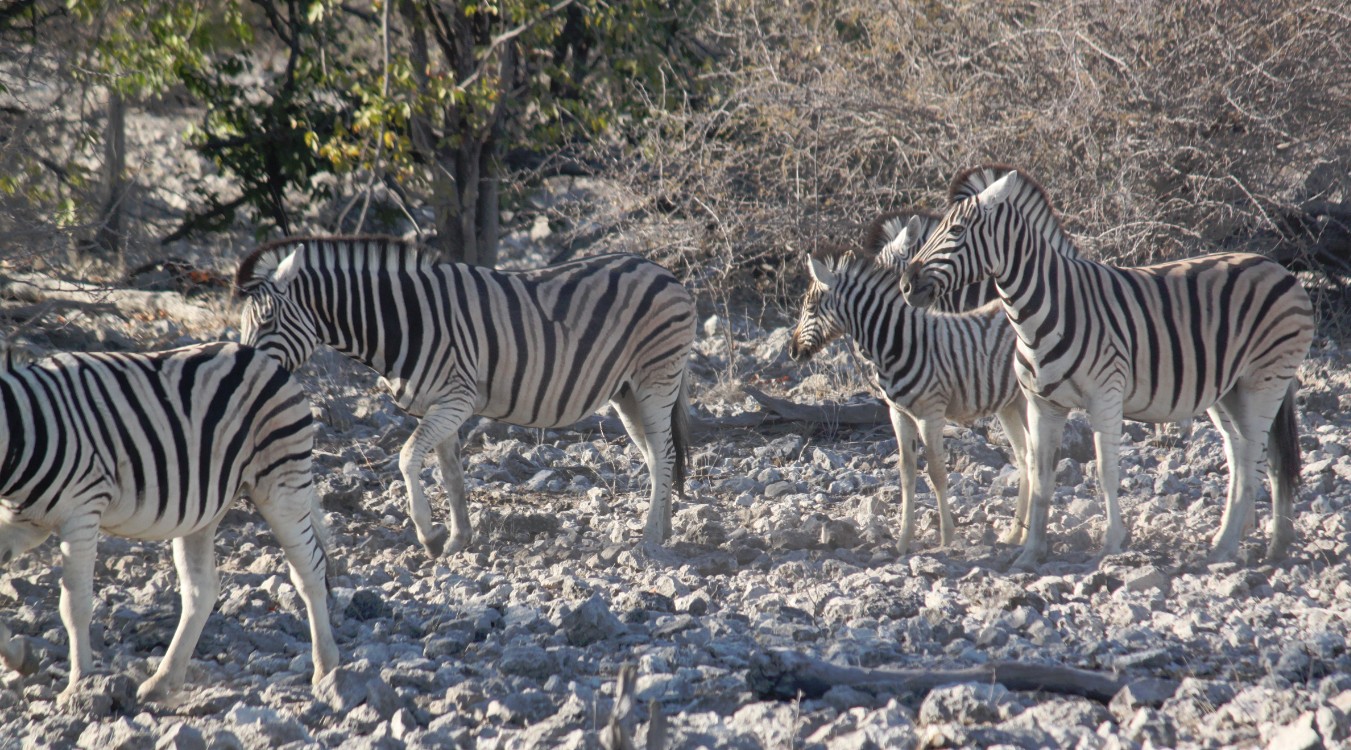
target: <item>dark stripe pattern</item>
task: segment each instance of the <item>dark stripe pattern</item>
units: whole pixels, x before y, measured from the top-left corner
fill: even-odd
[[[86,503],[102,507],[106,532],[139,539],[166,539],[190,534],[218,516],[241,492],[264,480],[299,488],[308,487],[312,421],[308,401],[283,368],[256,350],[231,344],[209,344],[165,352],[62,354],[0,374],[0,402],[6,414],[5,457],[0,472],[0,505],[34,521],[51,514],[63,518],[79,514]],[[297,459],[264,471],[277,452]],[[283,444],[270,444],[279,435],[287,437]]]
[[[242,262],[235,282],[245,301],[243,340],[276,354],[289,369],[301,365],[320,343],[329,345],[379,371],[399,407],[424,420],[405,447],[401,463],[410,484],[410,506],[421,541],[436,555],[441,550],[441,532],[424,523],[422,493],[411,476],[427,452],[435,449],[449,478],[454,550],[468,542],[467,516],[460,520],[459,468],[444,465],[459,448],[452,433],[474,413],[518,425],[543,427],[573,424],[613,399],[652,470],[669,478],[654,477],[654,491],[668,493],[672,480],[678,489],[684,473],[684,370],[694,335],[695,311],[691,295],[671,272],[645,259],[623,254],[599,256],[534,270],[511,272],[444,262],[408,243],[384,237],[301,238],[260,247]],[[669,529],[649,528],[649,537],[669,535]]]
[[[337,650],[328,622],[324,580],[327,560],[311,473],[313,427],[309,401],[276,359],[253,348],[217,342],[156,353],[68,353],[0,370],[0,408],[5,432],[0,437],[0,565],[35,546],[52,533],[60,535],[62,555],[62,616],[70,641],[72,687],[93,668],[89,638],[96,545],[100,531],[137,539],[173,539],[183,598],[182,619],[156,673],[140,687],[141,700],[161,700],[182,685],[192,651],[220,592],[213,547],[215,527],[236,498],[250,496],[283,548],[310,619],[316,682],[337,664]]]
[[[902,502],[901,552],[908,551],[912,532],[916,434],[923,440],[928,456],[929,476],[940,510],[942,544],[952,543],[952,519],[946,503],[947,468],[941,433],[946,420],[963,422],[998,414],[1014,448],[1014,464],[1026,467],[1022,394],[1013,375],[1012,364],[1015,339],[999,305],[989,304],[967,313],[930,312],[906,304],[897,285],[909,252],[920,245],[938,220],[918,213],[913,218],[888,216],[880,220],[886,228],[885,241],[879,243],[872,232],[867,245],[881,248],[875,258],[860,258],[843,248],[820,248],[809,261],[812,281],[803,299],[789,354],[797,361],[807,360],[839,334],[847,335],[875,368],[875,382],[891,409],[900,455]],[[955,306],[968,303],[960,294],[948,301]],[[1006,538],[1021,538],[1021,528],[1016,525]],[[958,292],[981,291],[977,285]]]
[[[1119,546],[1126,534],[1115,518],[1116,454],[1122,417],[1152,422],[1184,420],[1207,410],[1227,440],[1236,479],[1213,552],[1219,558],[1235,555],[1242,525],[1251,502],[1257,468],[1268,465],[1268,435],[1272,440],[1271,466],[1280,465],[1281,473],[1272,477],[1278,505],[1289,499],[1298,476],[1298,446],[1289,435],[1277,434],[1272,425],[1280,409],[1293,409],[1292,383],[1312,341],[1313,315],[1308,296],[1292,274],[1269,259],[1245,253],[1213,255],[1137,268],[1118,268],[1080,257],[1040,185],[1016,171],[996,166],[967,171],[954,180],[953,204],[906,272],[901,282],[908,300],[923,306],[951,289],[992,277],[1018,335],[1017,378],[1032,398],[1031,407],[1047,426],[1047,434],[1032,439],[1058,442],[1065,411],[1086,408],[1098,432],[1108,504],[1108,549]],[[1273,522],[1273,555],[1288,542],[1293,528],[1279,507]]]

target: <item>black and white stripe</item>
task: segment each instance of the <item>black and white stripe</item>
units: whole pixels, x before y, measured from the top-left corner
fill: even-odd
[[[603,255],[530,271],[506,272],[461,264],[442,263],[411,245],[392,238],[301,238],[260,247],[242,262],[236,286],[245,299],[242,340],[277,354],[289,369],[303,363],[320,343],[329,345],[379,371],[398,405],[421,420],[401,452],[400,468],[409,489],[409,508],[419,539],[433,556],[465,548],[471,537],[460,462],[458,428],[474,414],[524,426],[548,427],[570,425],[611,401],[647,463],[651,477],[651,498],[645,540],[658,544],[670,537],[671,491],[682,487],[688,442],[685,370],[696,323],[693,298],[673,274],[656,264],[633,255]],[[434,525],[418,475],[426,454],[434,449],[440,463],[451,509],[449,548],[446,530]]]
[[[314,682],[337,666],[338,654],[328,620],[325,577],[327,559],[311,473],[313,426],[308,399],[274,358],[246,346],[218,343],[147,354],[117,353],[62,354],[0,371],[0,564],[5,564],[57,533],[62,551],[61,612],[71,645],[71,688],[94,667],[89,638],[96,547],[99,531],[137,539],[173,539],[174,560],[180,576],[183,610],[176,633],[155,674],[139,687],[141,699],[160,699],[182,687],[190,657],[220,590],[213,549],[216,528],[230,505],[240,496],[250,497],[285,550],[293,580],[308,610],[313,646]]]
[[[880,245],[870,237],[870,245],[882,248],[877,258],[860,258],[840,248],[822,248],[810,256],[808,266],[812,281],[803,299],[789,354],[795,361],[806,361],[842,332],[850,337],[862,355],[875,366],[876,384],[887,402],[898,445],[903,519],[898,543],[902,554],[908,551],[913,536],[917,438],[922,438],[928,459],[927,470],[941,515],[940,539],[945,546],[953,542],[954,522],[947,501],[947,461],[941,432],[947,420],[966,422],[992,415],[998,416],[1010,441],[1021,480],[1017,517],[1003,540],[1012,544],[1022,540],[1026,508],[1024,399],[1011,370],[1015,338],[998,305],[986,305],[968,313],[952,314],[922,310],[906,304],[897,286],[908,250],[923,241],[938,220],[922,213],[883,218],[896,233]]]
[[[1211,550],[1216,559],[1232,558],[1251,519],[1260,468],[1266,465],[1274,496],[1268,557],[1280,557],[1293,539],[1292,506],[1300,465],[1295,408],[1296,374],[1310,346],[1314,326],[1310,300],[1295,276],[1262,256],[1239,253],[1219,254],[1137,268],[1116,268],[1077,255],[1040,185],[1011,170],[983,189],[957,199],[905,273],[901,285],[909,301],[924,306],[947,290],[992,276],[1018,339],[1014,370],[1028,397],[1032,448],[1032,525],[1019,565],[1030,565],[1046,552],[1045,521],[1053,486],[1054,456],[1070,408],[1085,408],[1095,432],[1099,478],[1106,497],[1108,521],[1104,547],[1109,553],[1121,548],[1128,536],[1117,502],[1122,417],[1151,422],[1175,421],[1207,412],[1224,437],[1231,474],[1228,502]]]

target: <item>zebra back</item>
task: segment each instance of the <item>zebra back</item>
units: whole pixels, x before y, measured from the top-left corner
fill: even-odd
[[[431,252],[389,237],[310,237],[261,246],[240,264],[235,287],[246,300],[243,341],[278,354],[288,369],[300,366],[318,344],[327,344],[381,372],[400,407],[416,416],[458,389],[474,388],[476,414],[528,426],[556,426],[577,421],[617,394],[623,386],[662,381],[673,392],[693,341],[696,318],[693,298],[671,271],[637,256],[624,254],[594,256],[529,271],[503,271],[440,261]]]

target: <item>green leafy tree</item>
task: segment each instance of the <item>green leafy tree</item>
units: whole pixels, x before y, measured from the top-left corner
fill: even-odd
[[[650,107],[665,105],[652,91],[679,90],[688,95],[699,92],[698,70],[707,58],[690,33],[704,0],[605,2],[601,0],[503,0],[497,2],[397,0],[394,6],[377,4],[381,66],[345,67],[360,101],[348,128],[313,133],[311,141],[317,152],[331,159],[334,170],[387,170],[402,183],[421,191],[436,214],[433,243],[449,258],[487,265],[495,264],[503,178],[510,155],[536,156],[563,151],[571,144],[599,136],[620,119],[646,116]]]

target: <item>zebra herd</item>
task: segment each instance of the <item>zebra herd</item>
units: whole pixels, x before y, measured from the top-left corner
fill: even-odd
[[[139,539],[172,539],[184,605],[177,631],[157,671],[139,689],[141,699],[162,699],[182,686],[190,657],[219,592],[213,545],[215,529],[233,500],[249,496],[282,545],[310,621],[315,685],[339,663],[326,605],[327,536],[310,469],[313,433],[309,402],[290,375],[324,343],[378,371],[397,405],[420,420],[398,457],[417,538],[432,557],[464,549],[471,541],[458,434],[465,419],[477,414],[524,426],[561,426],[576,422],[609,400],[647,464],[652,489],[643,541],[661,545],[671,534],[671,494],[682,490],[690,439],[687,366],[695,334],[695,300],[671,272],[631,254],[599,256],[532,271],[512,272],[441,263],[411,244],[385,237],[290,239],[260,247],[242,261],[235,280],[242,302],[241,345],[215,343],[150,354],[64,354],[25,364],[6,350],[0,358],[0,566],[57,533],[63,561],[60,610],[70,643],[69,693],[93,667],[89,641],[95,549],[99,530]],[[993,164],[964,171],[953,182],[944,216],[905,212],[878,220],[864,250],[822,248],[806,259],[811,281],[790,347],[793,360],[806,359],[844,333],[874,365],[898,442],[902,505],[900,551],[913,543],[917,440],[924,443],[945,546],[954,540],[941,431],[945,421],[996,415],[1009,439],[1021,480],[1015,520],[1000,540],[1024,546],[1015,566],[1031,566],[1044,556],[1055,454],[1069,409],[1086,410],[1095,434],[1099,480],[1108,506],[1103,552],[1117,552],[1130,536],[1116,501],[1122,420],[1183,421],[1205,410],[1223,434],[1230,471],[1229,495],[1211,556],[1231,559],[1253,518],[1259,470],[1267,468],[1274,498],[1267,555],[1281,557],[1293,539],[1292,507],[1300,460],[1294,399],[1297,371],[1311,344],[1314,318],[1308,296],[1290,272],[1258,255],[1222,254],[1139,268],[1117,268],[1082,257],[1064,231],[1043,188],[1016,169]],[[448,530],[434,522],[418,473],[432,450],[440,463],[450,510]],[[0,624],[0,660],[16,668],[26,662],[17,640]]]

